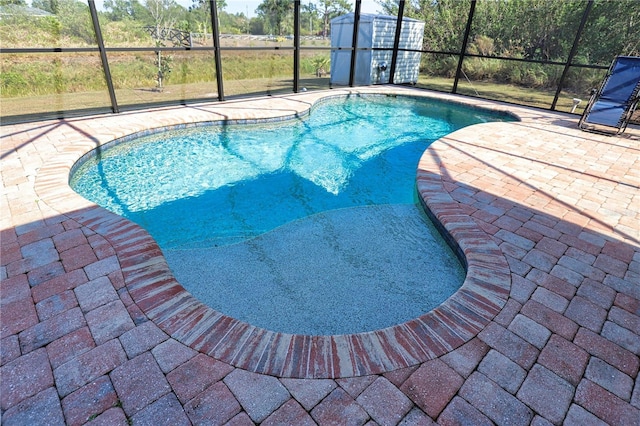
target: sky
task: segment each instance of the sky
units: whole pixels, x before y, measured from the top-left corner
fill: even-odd
[[[248,14],[249,18],[256,15],[255,11],[262,2],[262,0],[226,0],[227,6],[224,10],[229,13],[235,14],[236,13],[241,13]],[[366,13],[375,13],[378,11],[379,5],[373,0],[362,0],[361,12]],[[189,7],[193,4],[193,0],[175,0],[181,5],[185,7]],[[98,10],[102,10],[103,0],[96,0],[96,5]],[[301,0],[302,4],[308,3],[310,0]],[[354,4],[354,0],[350,0],[350,3]],[[144,3],[144,0],[140,0],[141,3]]]

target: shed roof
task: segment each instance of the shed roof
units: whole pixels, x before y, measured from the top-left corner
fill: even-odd
[[[396,22],[398,17],[389,15],[375,14],[364,13],[360,15],[360,23],[369,23],[375,20],[388,21],[390,20]],[[350,12],[350,13],[342,15],[332,19],[331,22],[332,24],[337,23],[354,23],[354,12]],[[403,22],[423,22],[416,19],[411,18],[403,17]]]

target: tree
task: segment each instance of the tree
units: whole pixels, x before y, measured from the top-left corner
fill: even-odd
[[[376,0],[376,2],[380,6],[382,11],[387,14],[392,15],[397,15],[398,9],[398,2],[395,0]],[[406,8],[405,10],[405,15],[406,13]],[[407,6],[410,7],[410,5]]]
[[[248,21],[243,13],[232,14],[222,11],[218,14],[220,28],[220,32],[226,34],[241,34],[247,32],[248,28]]]
[[[149,21],[149,13],[141,3],[137,0],[105,0],[103,5],[105,10],[107,10],[106,16],[112,21],[121,21],[127,19],[145,21]]]
[[[192,0],[192,6],[189,7],[189,20],[192,24],[190,26],[192,31],[204,34],[205,38],[207,31],[211,28],[210,3],[208,0]],[[216,2],[219,21],[221,20],[221,11],[227,6],[225,0],[219,0]]]
[[[0,6],[16,5],[19,6],[27,6],[26,1],[24,0],[0,0]]]
[[[265,34],[268,32],[265,28],[265,24],[264,20],[260,17],[254,17],[250,19],[249,24],[249,30],[250,34]]]
[[[613,2],[595,2],[579,44],[578,54],[582,62],[604,65],[609,65],[616,55],[640,56],[640,3],[635,0],[621,0]]]
[[[160,34],[163,29],[169,29],[174,27],[178,19],[180,6],[173,0],[146,0],[146,6],[151,16],[153,22],[153,26],[155,26],[158,34]]]
[[[208,10],[209,1],[207,0],[192,0],[193,4],[192,8],[205,8]],[[219,11],[227,7],[226,2],[225,0],[218,0],[216,3]]]
[[[424,44],[425,49],[456,52],[460,50],[471,2],[470,0],[416,0],[405,3],[404,16],[425,21]],[[383,11],[390,15],[398,15],[398,3],[394,0],[377,0]]]
[[[58,0],[56,8],[56,15],[62,27],[62,32],[72,36],[80,38],[87,44],[96,44],[96,39],[90,13],[87,3],[77,0]]]
[[[317,6],[310,1],[309,2],[301,5],[301,30],[305,32],[307,23],[308,23],[308,34],[313,35],[314,31],[314,27],[318,28],[317,22],[319,22],[319,12]]]
[[[49,12],[53,14],[58,14],[59,8],[59,0],[32,0],[32,7]]]
[[[322,31],[323,39],[327,37],[329,25],[330,20],[336,17],[351,12],[351,6],[349,2],[345,0],[319,0],[319,8],[323,21],[323,33]]]
[[[153,20],[153,24],[154,30],[152,34],[157,47],[165,46],[165,35],[169,33],[175,26],[180,13],[184,9],[173,0],[146,0],[146,6]],[[157,76],[158,88],[162,89],[163,85],[163,81],[171,71],[170,63],[172,59],[170,56],[163,58],[162,51],[158,49],[156,52],[156,58],[155,63],[158,70]]]
[[[496,53],[505,56],[513,56],[539,60],[564,60],[568,55],[583,12],[585,8],[585,2],[580,0],[553,1],[549,0],[513,0],[508,2],[504,1],[484,2],[478,5],[473,21],[473,36],[478,37],[487,37],[492,39],[496,48]]]
[[[293,11],[293,3],[289,0],[265,0],[257,7],[256,12],[265,22],[269,30],[273,32],[273,29],[279,35],[284,35],[284,21],[288,15]]]

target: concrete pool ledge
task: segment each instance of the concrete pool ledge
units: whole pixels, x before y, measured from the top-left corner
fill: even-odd
[[[634,424],[640,416],[640,178],[640,129],[632,125],[620,138],[578,131],[576,116],[399,87],[377,87],[310,93],[2,126],[2,181],[2,240],[0,328],[0,410],[3,424],[33,424],[35,418],[54,424],[83,424],[95,419],[103,424],[335,424],[340,422],[390,424]],[[158,246],[144,229],[81,198],[67,184],[73,165],[90,150],[116,139],[152,129],[229,120],[253,122],[285,116],[303,116],[319,98],[352,93],[402,95],[433,97],[516,114],[521,122],[479,124],[455,132],[433,143],[420,159],[416,184],[424,206],[466,265],[467,275],[462,288],[434,310],[406,323],[373,332],[352,335],[310,336],[273,333],[224,316],[196,300],[175,280]]]

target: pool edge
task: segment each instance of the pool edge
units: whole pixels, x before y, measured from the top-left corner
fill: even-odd
[[[158,246],[144,229],[83,199],[68,187],[68,178],[64,188],[57,188],[45,179],[36,179],[37,190],[43,201],[106,238],[115,249],[129,294],[144,314],[172,337],[192,348],[238,367],[252,371],[282,377],[309,378],[340,378],[380,373],[414,365],[435,358],[455,349],[478,334],[506,303],[510,285],[510,275],[506,260],[495,244],[455,202],[442,198],[448,194],[442,183],[421,163],[418,170],[417,183],[422,202],[437,221],[464,254],[467,265],[467,276],[461,288],[437,308],[417,318],[396,326],[365,333],[329,336],[292,335],[264,330],[225,316],[201,303],[187,292],[174,278]],[[63,160],[68,176],[74,164],[95,142],[78,147]],[[70,191],[74,195],[72,204],[67,199]],[[46,174],[48,164],[42,168]]]

